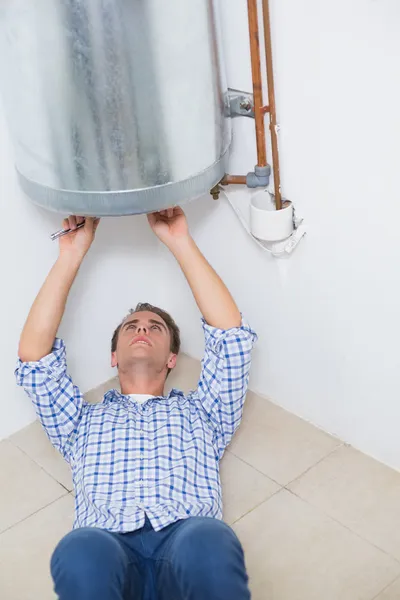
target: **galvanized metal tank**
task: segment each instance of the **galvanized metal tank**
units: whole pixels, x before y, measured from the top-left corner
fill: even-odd
[[[158,210],[199,196],[215,185],[224,176],[231,137],[227,90],[218,39],[217,14],[212,0],[0,0],[0,89],[15,148],[16,164],[21,186],[35,203],[52,210],[65,213],[98,216],[133,214]]]

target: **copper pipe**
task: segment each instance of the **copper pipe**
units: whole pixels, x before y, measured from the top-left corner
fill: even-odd
[[[254,106],[256,133],[257,157],[257,165],[263,167],[267,165],[265,128],[264,119],[262,112],[263,103],[262,82],[260,54],[259,37],[259,30],[257,6],[257,0],[248,0],[249,31],[250,41],[251,65],[252,71],[254,102]]]
[[[246,185],[247,181],[247,180],[246,176],[243,176],[229,175],[227,173],[221,181],[221,185],[238,184],[242,184]]]
[[[278,147],[276,109],[275,98],[274,77],[272,57],[272,50],[271,27],[270,21],[269,0],[262,0],[263,12],[264,36],[265,46],[266,64],[268,88],[270,123],[270,128],[273,170],[275,198],[276,209],[279,210],[282,208],[281,185],[280,176],[279,151]]]
[[[262,0],[266,65],[268,89],[269,105],[264,107],[263,100],[259,37],[259,29],[257,9],[257,0],[248,0],[248,9],[250,44],[255,116],[258,166],[267,166],[265,129],[264,116],[268,111],[270,115],[270,127],[275,197],[276,210],[280,210],[282,206],[279,155],[277,132],[276,108],[272,56],[271,23],[270,23],[269,0]],[[224,185],[233,184],[246,184],[246,176],[225,175],[220,183]]]

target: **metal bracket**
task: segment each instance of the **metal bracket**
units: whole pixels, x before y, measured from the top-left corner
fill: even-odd
[[[242,116],[249,117],[255,119],[254,106],[254,101],[253,94],[246,92],[229,88],[227,94],[226,112],[226,116],[235,117]]]

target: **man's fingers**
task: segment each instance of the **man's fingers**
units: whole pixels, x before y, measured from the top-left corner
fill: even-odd
[[[147,214],[148,220],[151,226],[157,223],[157,221],[167,222],[169,220],[183,213],[182,209],[178,207],[174,207],[151,213]]]
[[[157,214],[164,218],[172,218],[174,215],[174,208],[169,208],[154,214]]]
[[[154,223],[154,222],[156,218],[156,217],[155,213],[148,213],[147,216],[148,221],[150,224]]]
[[[100,222],[100,218],[93,217],[89,217],[85,219],[87,224],[88,222],[88,226],[92,228],[94,234]]]
[[[77,225],[76,216],[74,215],[70,215],[68,219],[69,224],[69,228],[73,230],[75,230]]]
[[[92,230],[94,233],[100,221],[100,218],[92,217],[85,217],[87,218],[83,219],[85,223],[85,227],[84,228],[89,231]]]
[[[67,229],[76,230],[78,225],[84,224],[86,229],[96,231],[97,228],[100,222],[100,218],[94,217],[87,217],[71,215],[69,217],[64,219],[62,225],[63,229]]]
[[[66,230],[67,229],[74,229],[74,218],[73,216],[69,216],[69,217],[64,218],[62,224],[62,228]]]

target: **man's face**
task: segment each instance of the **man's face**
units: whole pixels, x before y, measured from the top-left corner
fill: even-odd
[[[116,351],[112,353],[112,358],[111,363],[113,367],[118,366],[119,370],[128,370],[133,367],[137,369],[150,369],[155,372],[159,373],[166,369],[174,368],[176,361],[176,355],[170,352],[171,338],[169,330],[163,319],[156,314],[147,311],[130,314],[122,324],[118,337]]]

